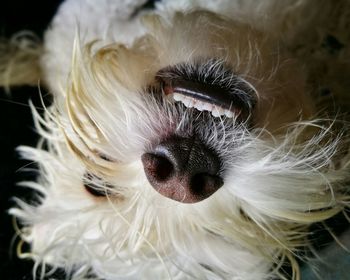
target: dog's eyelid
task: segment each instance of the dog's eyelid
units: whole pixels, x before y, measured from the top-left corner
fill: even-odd
[[[114,162],[118,162],[118,161],[105,153],[98,151],[94,150],[94,151],[98,158],[99,157],[101,159],[106,161],[109,162],[113,163]]]
[[[110,157],[105,154],[101,153],[99,153],[99,157],[104,160],[110,162],[115,162],[115,160],[114,160]]]
[[[92,195],[96,197],[105,197],[109,195],[110,193],[108,190],[113,187],[109,184],[108,184],[102,180],[103,179],[94,174],[88,171],[86,171],[83,176],[83,184],[86,190]]]

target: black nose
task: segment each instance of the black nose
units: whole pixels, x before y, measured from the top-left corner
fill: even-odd
[[[143,154],[142,160],[146,176],[151,185],[161,194],[171,199],[185,203],[193,203],[198,202],[207,198],[219,189],[223,184],[223,180],[220,176],[221,163],[219,157],[210,149],[203,144],[196,138],[187,138],[173,137],[157,145],[152,152]]]

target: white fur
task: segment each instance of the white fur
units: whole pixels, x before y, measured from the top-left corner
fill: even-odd
[[[309,225],[329,218],[349,206],[348,186],[350,163],[346,155],[349,143],[345,136],[347,126],[345,122],[318,113],[321,109],[309,93],[309,69],[302,70],[303,55],[292,50],[299,42],[295,34],[306,27],[298,21],[312,5],[312,1],[214,1],[182,1],[168,0],[158,3],[155,11],[143,12],[129,20],[129,15],[146,1],[111,1],[68,0],[63,3],[45,36],[45,52],[41,58],[44,80],[56,99],[42,118],[33,108],[36,127],[44,139],[37,148],[20,147],[22,156],[39,163],[41,175],[38,182],[25,183],[39,192],[36,203],[29,204],[17,199],[18,207],[10,210],[24,225],[22,238],[31,244],[30,256],[39,264],[64,268],[72,279],[87,279],[90,271],[99,279],[269,279],[280,276],[279,265],[288,258],[294,267],[294,279],[299,277],[293,254],[297,247],[305,245]],[[204,124],[194,120],[193,108],[174,109],[172,101],[156,102],[145,90],[157,71],[166,66],[183,63],[190,69],[196,66],[198,58],[218,58],[211,68],[214,73],[221,61],[238,73],[243,82],[252,87],[258,96],[258,104],[253,119],[256,125],[252,130],[236,119],[216,119]],[[145,176],[140,158],[155,142],[173,133],[185,134],[195,130],[207,146],[216,150],[224,162],[224,186],[207,200],[194,204],[182,204],[163,197],[152,189]],[[108,190],[108,198],[95,198],[84,189],[83,180],[86,169],[98,176],[92,180],[97,187]],[[200,8],[216,13],[196,12]],[[48,151],[43,148],[44,141],[48,146]]]

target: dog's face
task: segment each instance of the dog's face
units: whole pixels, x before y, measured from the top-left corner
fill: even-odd
[[[284,257],[292,258],[288,250],[303,245],[306,229],[309,224],[330,217],[342,209],[335,206],[341,195],[341,183],[345,175],[332,167],[339,139],[335,136],[331,137],[329,127],[311,119],[316,112],[300,66],[290,58],[276,36],[272,37],[237,22],[206,12],[195,12],[186,14],[176,14],[170,21],[152,15],[144,20],[149,32],[129,47],[114,44],[100,48],[93,44],[85,47],[75,46],[71,76],[66,95],[66,107],[56,104],[59,112],[48,120],[52,135],[58,136],[50,145],[56,156],[50,155],[50,164],[45,165],[45,179],[52,187],[44,191],[45,197],[37,211],[45,213],[32,229],[29,239],[33,242],[33,251],[58,264],[89,263],[101,275],[136,273],[156,267],[160,275],[183,279],[185,275],[217,275],[224,278],[232,275],[246,279],[261,279],[277,272],[270,269],[271,263],[282,261]]]

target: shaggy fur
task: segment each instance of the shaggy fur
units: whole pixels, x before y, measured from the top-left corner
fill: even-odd
[[[155,10],[139,9],[145,1],[123,1],[102,0],[97,4],[87,0],[67,0],[61,7],[46,34],[43,52],[30,52],[28,46],[16,47],[19,54],[27,52],[29,58],[13,62],[13,56],[2,55],[2,65],[18,65],[19,69],[28,69],[39,62],[43,81],[54,97],[54,102],[41,117],[33,108],[34,121],[42,139],[36,148],[20,147],[22,157],[40,163],[40,177],[37,182],[23,182],[38,192],[36,202],[26,203],[17,198],[17,206],[10,211],[22,224],[21,237],[31,245],[29,253],[20,253],[35,260],[36,268],[41,264],[42,273],[48,273],[44,266],[63,268],[72,279],[258,279],[289,278],[281,272],[281,265],[288,261],[292,267],[291,279],[299,279],[299,268],[295,258],[298,251],[309,246],[308,238],[310,225],[323,221],[347,209],[350,203],[348,182],[350,172],[348,124],[341,108],[348,108],[348,66],[342,62],[349,54],[347,31],[350,7],[347,1],[245,1],[180,1],[170,0],[158,2]],[[140,156],[171,135],[186,136],[194,134],[222,158],[223,187],[203,201],[193,204],[185,204],[170,200],[155,192],[145,176]],[[160,70],[170,66],[174,68],[174,75],[193,77],[204,83],[212,81],[225,88],[235,88],[239,84],[247,88],[256,101],[246,121],[240,121],[238,114],[232,118],[218,117],[183,106],[168,98],[158,98],[162,89],[156,77]],[[1,67],[3,85],[33,83],[32,71],[18,80],[13,68]],[[105,196],[94,196],[84,188],[87,183]]]

